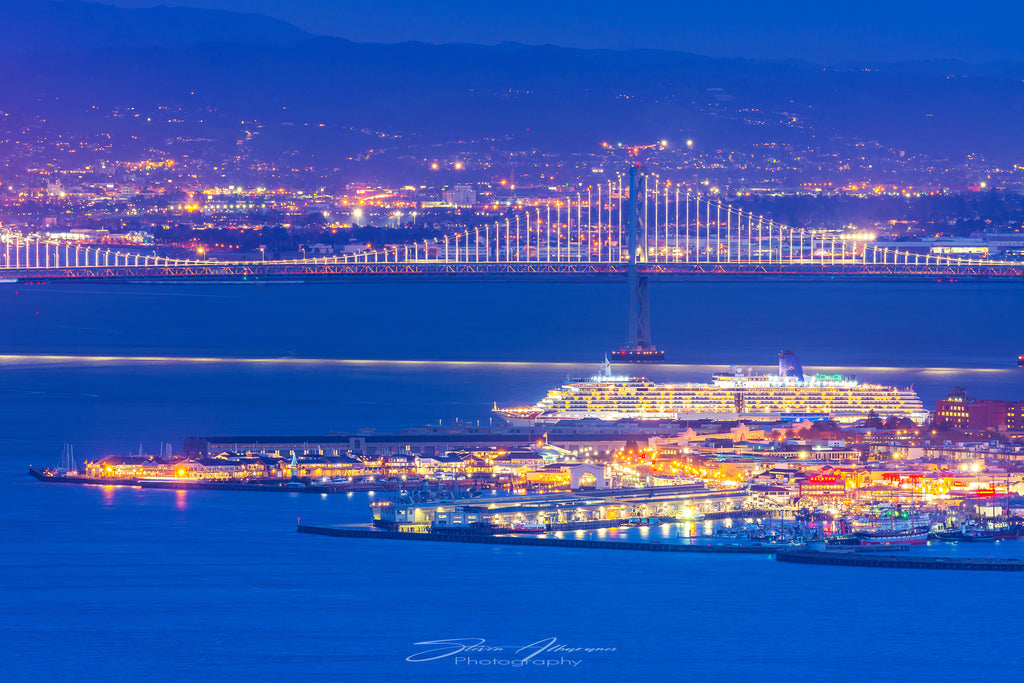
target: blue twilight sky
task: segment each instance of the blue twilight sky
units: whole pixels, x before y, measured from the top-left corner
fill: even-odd
[[[1024,18],[1024,0],[975,2],[940,0],[758,0],[647,2],[594,0],[98,0],[123,7],[178,5],[259,13],[285,20],[309,31],[364,42],[393,42],[416,40],[433,43],[466,42],[490,44],[507,41],[575,47],[650,48],[678,50],[720,57],[793,58],[825,63],[849,60],[891,61],[952,58],[976,62],[1002,60],[1024,61],[1021,23]]]

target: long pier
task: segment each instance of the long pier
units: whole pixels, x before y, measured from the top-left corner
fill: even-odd
[[[156,479],[134,478],[94,477],[79,474],[56,475],[44,468],[29,467],[29,475],[43,482],[86,485],[113,486],[120,486],[155,489],[186,490],[274,491],[284,491],[308,493],[386,492],[388,487],[382,482],[350,482],[319,484],[300,481],[269,479],[250,482],[184,479]]]
[[[296,525],[298,533],[350,538],[529,546],[660,552],[728,554],[772,554],[778,562],[817,565],[909,569],[930,569],[988,571],[1024,571],[1024,559],[964,558],[875,555],[866,556],[856,552],[795,550],[774,545],[687,545],[672,543],[629,541],[599,541],[587,539],[564,539],[506,535],[406,532],[333,526],[300,525]]]
[[[498,545],[535,546],[664,552],[743,554],[769,554],[778,552],[778,548],[770,546],[742,545],[686,545],[671,543],[621,541],[598,541],[586,539],[571,539],[541,538],[533,536],[513,536],[478,534],[420,533],[327,526],[299,525],[296,532],[302,533],[351,538],[468,543]]]
[[[778,562],[834,566],[868,567],[883,568],[956,570],[995,571],[1024,571],[1024,559],[926,557],[909,555],[901,556],[882,555],[864,556],[855,553],[806,551],[786,551],[777,553],[776,558]]]

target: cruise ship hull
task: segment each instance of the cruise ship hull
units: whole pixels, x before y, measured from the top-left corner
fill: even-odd
[[[735,420],[773,422],[829,419],[847,425],[871,417],[908,419],[919,424],[928,419],[928,413],[914,390],[862,383],[845,375],[815,375],[805,379],[800,369],[797,374],[757,375],[738,372],[717,374],[712,383],[660,383],[638,378],[613,376],[606,361],[604,374],[585,380],[571,381],[552,391],[536,405],[516,408],[494,408],[494,413],[514,425],[549,424],[564,421],[591,420],[609,421],[634,420],[638,421]]]

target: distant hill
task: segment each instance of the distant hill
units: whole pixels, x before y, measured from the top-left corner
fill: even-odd
[[[308,33],[285,22],[259,15],[200,9],[162,6],[152,8],[130,9],[76,0],[55,1],[43,0],[1,0],[0,5],[0,52],[75,52],[105,47],[144,46],[180,47],[205,42],[256,43],[278,45],[294,44],[310,37]]]
[[[109,113],[125,106],[143,114],[135,123],[121,117],[116,125],[156,146],[171,138],[217,138],[220,124],[226,141],[233,141],[241,121],[259,119],[261,144],[303,151],[313,128],[368,136],[366,148],[433,144],[472,139],[507,149],[561,151],[596,150],[601,140],[631,143],[696,138],[700,144],[730,150],[765,142],[821,148],[865,140],[962,164],[967,153],[1024,164],[1024,137],[1018,133],[1024,114],[1024,66],[1011,64],[968,65],[957,62],[822,66],[804,62],[719,59],[679,52],[588,50],[514,44],[497,45],[361,44],[338,38],[312,37],[289,25],[258,16],[184,9],[125,10],[91,3],[0,1],[0,52],[6,52],[0,86],[0,110],[23,116],[44,116],[52,122],[114,130]]]

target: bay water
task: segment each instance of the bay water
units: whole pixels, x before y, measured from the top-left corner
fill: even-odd
[[[1019,669],[1023,578],[1015,574],[813,567],[779,564],[768,558],[372,541],[296,535],[295,518],[322,524],[367,522],[371,496],[162,490],[42,484],[25,475],[28,465],[55,465],[63,443],[74,443],[78,461],[181,444],[190,435],[262,434],[305,435],[370,428],[383,432],[440,421],[489,421],[491,406],[534,403],[566,377],[590,373],[625,338],[625,288],[606,283],[433,283],[397,282],[306,285],[0,285],[0,481],[3,486],[0,633],[6,680],[605,680],[973,680]],[[928,407],[958,385],[980,398],[1024,399],[1024,372],[1015,365],[1024,348],[1024,287],[1003,284],[794,282],[652,284],[653,340],[667,350],[668,364],[630,369],[655,378],[703,381],[734,364],[768,370],[780,348],[796,350],[808,371],[852,372],[864,381],[915,386]],[[1013,542],[991,552],[1024,557]]]

